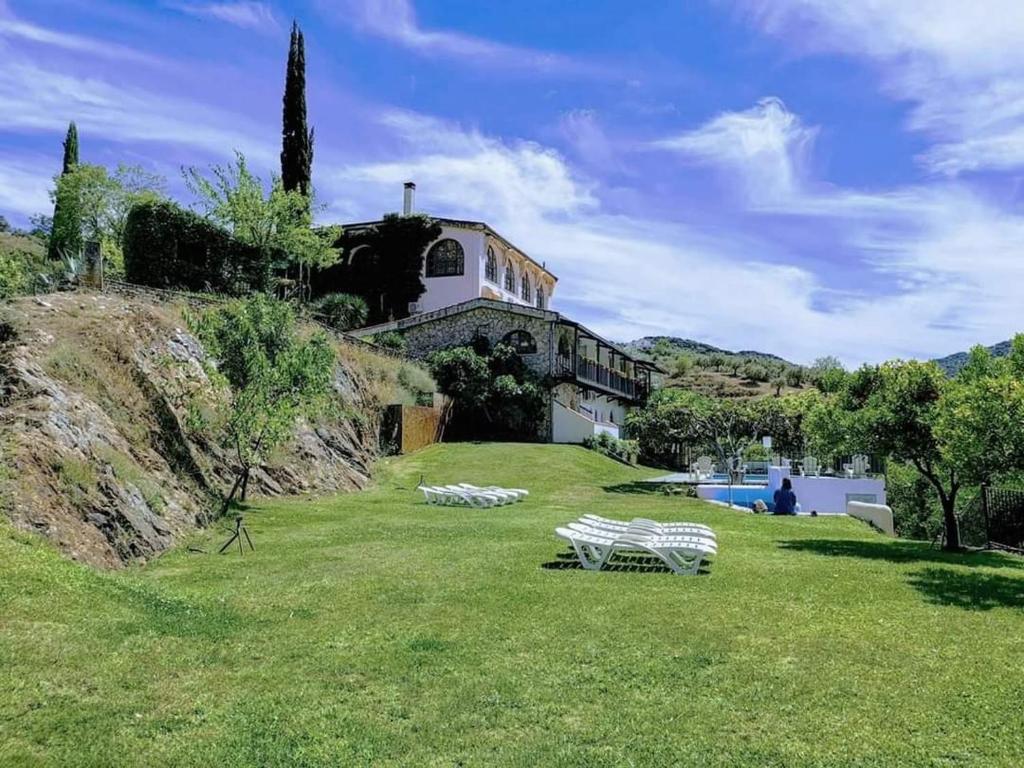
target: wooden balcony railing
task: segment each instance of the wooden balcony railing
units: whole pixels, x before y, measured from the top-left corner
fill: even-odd
[[[571,375],[583,382],[593,383],[636,400],[643,400],[648,395],[646,383],[626,376],[620,372],[609,368],[592,359],[577,354],[574,360],[571,356],[558,355],[556,361],[556,375],[566,376]]]

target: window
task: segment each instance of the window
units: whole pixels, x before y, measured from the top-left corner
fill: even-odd
[[[518,354],[532,354],[537,352],[537,346],[534,337],[526,331],[522,330],[517,330],[509,333],[503,338],[503,342],[511,346]]]
[[[524,272],[521,281],[521,296],[524,301],[529,302],[532,300],[530,277]]]
[[[485,279],[492,283],[497,284],[498,278],[497,262],[493,247],[488,246],[485,267]]]
[[[558,338],[558,355],[567,358],[572,356],[572,343],[567,334],[563,333]]]
[[[464,274],[464,252],[462,246],[456,241],[452,239],[444,239],[433,245],[427,255],[426,264],[426,277],[458,276]]]
[[[546,298],[543,289],[538,287],[536,294],[536,308],[541,309],[546,309]]]
[[[516,290],[516,276],[511,261],[506,261],[505,267],[504,286],[505,290],[514,294]]]

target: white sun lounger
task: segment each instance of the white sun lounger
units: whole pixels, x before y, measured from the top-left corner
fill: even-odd
[[[654,533],[634,531],[615,531],[595,527],[586,523],[574,522],[565,526],[581,533],[603,536],[619,537],[623,536],[642,539],[655,539],[661,541],[678,541],[703,545],[717,554],[717,542],[705,536],[687,533]]]
[[[716,533],[704,526],[686,524],[656,525],[651,525],[644,523],[627,523],[602,519],[589,515],[585,515],[577,521],[588,526],[612,533],[671,536],[691,536],[705,539],[713,542],[717,541]]]
[[[594,534],[562,527],[558,527],[555,534],[570,543],[575,551],[581,565],[588,570],[599,570],[606,565],[615,553],[628,552],[651,555],[661,560],[676,574],[691,575],[698,573],[700,566],[706,559],[716,554],[712,549],[698,543],[676,540],[664,540],[654,537],[631,536],[627,534],[615,536]]]
[[[642,518],[635,518],[630,522],[612,519],[590,514],[584,514],[581,518],[581,522],[602,525],[610,528],[631,529],[635,531],[653,533],[681,533],[693,531],[712,539],[717,539],[716,535],[711,528],[703,524],[684,522],[661,523],[653,520]]]
[[[419,490],[423,492],[428,504],[434,504],[454,506],[471,506],[480,508],[496,506],[501,500],[497,496],[485,494],[472,493],[460,488],[448,487],[419,486]]]
[[[521,500],[530,493],[526,489],[506,488],[498,486],[492,486],[482,487],[476,486],[466,483],[458,483],[459,487],[475,492],[485,492],[501,494],[510,496],[517,501]]]

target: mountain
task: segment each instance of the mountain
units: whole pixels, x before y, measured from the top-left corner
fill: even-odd
[[[969,353],[964,351],[934,360],[948,375],[952,376],[958,373],[967,362]],[[1008,340],[1003,342],[998,343],[987,348],[992,355],[996,357],[1002,357],[1009,354],[1011,347],[1011,341]]]
[[[790,365],[794,364],[774,354],[748,350],[731,351],[719,348],[709,344],[689,339],[667,336],[647,336],[622,345],[625,349],[646,357],[654,356],[659,357],[674,356],[681,353],[700,354],[720,354],[730,357],[752,358]],[[658,354],[654,354],[656,345],[658,349]]]
[[[669,373],[660,381],[663,386],[694,391],[707,396],[722,398],[754,398],[796,392],[808,385],[803,369],[776,355],[752,350],[729,351],[695,340],[666,336],[647,336],[619,346],[638,357],[659,363]],[[682,354],[694,361],[690,364],[679,366],[676,359]],[[781,375],[785,383],[778,383]]]

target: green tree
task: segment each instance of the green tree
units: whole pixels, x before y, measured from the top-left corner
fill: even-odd
[[[807,371],[808,377],[815,387],[826,393],[837,393],[841,388],[847,374],[841,362],[834,355],[817,358]]]
[[[285,88],[283,100],[283,119],[281,165],[281,176],[283,189],[288,192],[299,192],[308,199],[312,197],[311,175],[312,171],[314,132],[307,124],[305,57],[304,38],[297,22],[293,22],[287,66]]]
[[[48,258],[55,260],[69,254],[78,254],[82,247],[81,234],[75,229],[79,220],[77,211],[72,207],[73,201],[63,200],[55,193],[53,197],[54,206],[53,225],[48,247]],[[79,164],[79,152],[77,128],[75,122],[70,122],[63,145],[63,158],[61,175],[55,178],[55,182],[59,182],[60,178],[70,173]]]
[[[268,189],[259,177],[251,172],[242,153],[236,152],[236,163],[226,166],[213,166],[209,179],[196,168],[185,169],[186,185],[195,197],[197,205],[208,218],[227,230],[240,241],[256,247],[269,255],[282,255],[286,266],[290,264],[297,268],[300,299],[308,298],[310,269],[328,267],[338,259],[338,253],[333,244],[340,238],[341,230],[337,227],[312,228],[312,201],[302,192],[285,190],[280,178],[273,175]]]
[[[62,211],[61,217],[54,217],[51,243],[77,244],[75,251],[60,250],[60,256],[78,257],[85,243],[94,242],[99,244],[112,273],[123,274],[122,248],[126,222],[131,208],[141,202],[164,199],[164,179],[135,166],[120,165],[112,176],[102,165],[76,164],[58,178],[54,194],[56,209]]]
[[[1014,340],[1013,353],[1005,360],[994,360],[982,347],[972,350],[968,365],[951,381],[935,363],[894,361],[875,367],[867,366],[848,376],[839,392],[829,397],[807,422],[816,443],[838,453],[868,452],[910,465],[933,487],[941,506],[947,549],[960,549],[956,512],[958,496],[965,487],[988,482],[998,475],[1024,468],[1024,335]]]
[[[236,301],[208,312],[199,319],[196,330],[216,363],[210,370],[211,375],[229,384],[230,396],[225,423],[238,465],[235,480],[224,501],[223,515],[239,492],[244,502],[252,469],[261,466],[272,451],[290,437],[300,416],[314,414],[330,390],[335,362],[334,352],[323,332],[304,337],[299,333],[292,308],[286,303],[258,294],[249,299]]]

